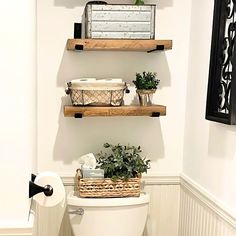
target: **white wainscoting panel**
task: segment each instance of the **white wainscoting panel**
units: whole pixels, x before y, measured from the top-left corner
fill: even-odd
[[[179,185],[145,185],[145,191],[149,193],[151,200],[149,206],[149,213],[147,222],[145,230],[143,236],[178,236],[179,207],[179,197],[180,189]]]
[[[206,194],[203,194],[203,191],[196,186],[192,181],[185,176],[182,176],[181,182],[180,199],[180,208],[179,231],[179,236],[236,236],[236,222],[234,218],[214,200],[209,198]]]
[[[154,175],[144,177],[145,182],[144,186],[144,190],[150,194],[151,200],[149,207],[148,219],[143,236],[236,236],[236,220],[229,210],[222,205],[203,189],[186,176],[161,176]],[[68,215],[66,212],[66,207],[44,208],[37,206],[36,215],[36,220],[37,224],[33,230],[37,229],[34,236],[72,236]],[[71,177],[64,177],[63,180],[67,193],[74,189],[74,179]]]
[[[157,176],[153,175],[144,178],[145,182],[144,190],[150,194],[151,199],[148,218],[144,233],[144,236],[178,236],[179,201],[180,191],[179,180],[179,176]],[[36,212],[37,230],[37,235],[33,236],[73,236],[69,222],[68,214],[66,212],[66,207],[62,207],[44,208],[37,206]],[[73,177],[62,177],[67,193],[74,188],[74,181]],[[101,234],[96,236],[102,236]]]

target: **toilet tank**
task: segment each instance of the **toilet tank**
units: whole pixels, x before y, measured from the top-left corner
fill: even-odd
[[[148,194],[141,194],[140,197],[120,198],[105,198],[101,199],[95,198],[81,198],[74,196],[74,192],[70,192],[67,198],[68,206],[68,211],[70,219],[72,229],[75,236],[141,236],[144,230],[148,212],[149,196]]]

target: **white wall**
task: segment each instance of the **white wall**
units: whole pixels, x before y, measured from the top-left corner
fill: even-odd
[[[100,150],[103,143],[107,141],[129,143],[142,146],[145,155],[152,159],[152,171],[173,173],[180,172],[183,153],[183,137],[186,81],[188,76],[187,95],[187,101],[183,169],[186,174],[205,188],[225,205],[231,207],[232,212],[236,212],[236,187],[234,183],[236,170],[236,162],[234,142],[236,135],[236,128],[207,121],[204,119],[210,48],[213,1],[193,0],[191,26],[191,33],[189,25],[191,1],[164,0],[152,1],[157,4],[157,38],[173,38],[173,50],[162,53],[147,54],[143,53],[103,52],[76,53],[65,51],[66,39],[73,37],[73,22],[79,22],[86,1],[46,0],[38,1],[38,111],[38,159],[36,164],[36,137],[35,40],[35,2],[28,0],[18,1],[0,1],[1,51],[0,55],[1,104],[0,132],[1,164],[0,172],[1,188],[0,207],[0,226],[25,224],[29,208],[28,191],[28,182],[31,172],[35,170],[38,163],[38,171],[49,170],[57,171],[61,174],[72,174],[77,167],[77,157],[91,151],[96,152]],[[64,82],[76,77],[87,76],[95,76],[99,78],[106,76],[122,77],[130,83],[133,79],[136,71],[150,70],[157,71],[161,82],[160,89],[155,97],[155,102],[167,105],[167,116],[159,119],[138,117],[104,118],[89,118],[78,120],[71,118],[64,118],[62,112],[63,104],[68,104],[68,99],[64,97]],[[188,73],[187,68],[189,44],[189,32],[191,37]],[[126,103],[133,99],[134,92],[126,98]]]
[[[77,166],[77,157],[91,151],[98,152],[105,141],[128,143],[142,146],[145,155],[152,159],[152,171],[162,173],[176,173],[181,171],[182,156],[186,81],[188,76],[184,155],[183,172],[206,189],[234,213],[236,206],[235,198],[236,194],[236,188],[234,182],[236,170],[236,162],[234,142],[236,135],[235,127],[215,123],[204,120],[210,49],[213,1],[193,0],[191,24],[191,33],[189,24],[191,1],[161,0],[157,2],[157,38],[173,38],[173,50],[162,53],[147,54],[143,53],[103,52],[76,53],[65,51],[66,39],[73,37],[73,22],[79,22],[85,2],[58,0],[38,1],[38,130],[38,171],[51,170],[64,174],[73,174]],[[26,222],[29,207],[28,192],[28,182],[31,172],[36,170],[36,147],[35,138],[36,132],[35,53],[35,7],[33,1],[15,1],[0,2],[1,16],[1,52],[0,56],[1,64],[1,80],[2,92],[1,107],[2,113],[0,125],[1,165],[0,177],[1,181],[1,189],[6,189],[6,193],[1,195],[0,208],[0,225],[19,224]],[[159,119],[138,117],[104,118],[89,118],[78,120],[63,117],[62,107],[69,102],[64,96],[64,82],[73,78],[83,76],[94,76],[98,77],[109,76],[123,77],[127,81],[131,82],[136,71],[146,70],[157,71],[161,80],[160,89],[155,97],[155,102],[167,105],[167,116]],[[190,32],[190,49],[188,73],[186,72],[188,56],[188,38]],[[135,95],[133,93],[126,98],[126,103],[132,100]]]
[[[36,114],[36,93],[35,84],[36,80],[35,41],[35,2],[31,0],[11,0],[9,1],[0,1],[0,29],[1,35],[0,42],[0,73],[1,95],[0,105],[1,109],[0,126],[0,148],[1,152],[0,179],[1,192],[0,201],[0,227],[12,225],[24,225],[27,221],[29,208],[28,189],[28,182],[30,178],[30,174],[35,167],[36,153],[36,126],[35,122]]]
[[[235,183],[236,175],[236,148],[235,144],[236,136],[236,126],[229,126],[208,121],[204,119],[205,115],[205,109],[207,90],[210,50],[212,25],[213,11],[213,0],[208,1],[202,0],[193,0],[192,11],[190,44],[189,67],[187,91],[186,119],[185,134],[184,156],[183,165],[183,172],[207,190],[211,194],[232,211],[236,217],[236,187]]]
[[[189,29],[190,9],[191,1],[163,0],[151,2],[157,4],[156,37],[162,39],[173,39],[173,50],[161,53],[117,52],[87,52],[77,53],[65,50],[66,40],[73,37],[73,22],[81,22],[81,17],[86,1],[68,0],[42,0],[37,2],[38,18],[38,116],[38,171],[52,170],[62,174],[73,174],[78,166],[77,160],[79,156],[89,152],[97,153],[102,149],[102,145],[106,142],[141,145],[144,155],[152,160],[152,171],[159,172],[177,173],[181,171],[183,151],[183,138],[186,82],[187,76]],[[155,103],[167,105],[167,116],[159,119],[146,117],[91,118],[76,119],[63,117],[63,104],[70,104],[70,100],[64,96],[65,82],[77,77],[121,77],[131,83],[136,73],[144,70],[157,71],[161,84],[160,88],[155,96]],[[134,92],[126,96],[126,104],[133,100],[135,96]]]

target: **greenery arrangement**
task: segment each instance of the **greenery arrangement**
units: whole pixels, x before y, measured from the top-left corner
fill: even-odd
[[[142,74],[140,73],[136,73],[136,80],[132,82],[135,84],[135,85],[137,89],[144,90],[157,89],[157,87],[160,81],[156,78],[157,74],[156,72],[145,72],[145,70]]]
[[[135,5],[144,5],[144,0],[136,0],[135,3]]]
[[[146,170],[150,168],[150,161],[140,156],[141,150],[140,146],[137,147],[133,146],[114,145],[105,142],[104,146],[106,149],[110,149],[109,153],[105,153],[101,152],[96,155],[97,162],[99,168],[104,169],[105,178],[111,178],[114,180],[118,179],[122,179],[126,180],[130,178],[133,178],[141,176],[141,174],[148,171]]]

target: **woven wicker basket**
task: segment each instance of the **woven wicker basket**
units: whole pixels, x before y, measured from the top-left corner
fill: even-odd
[[[121,106],[123,102],[123,98],[124,94],[125,91],[129,91],[127,89],[126,83],[122,82],[112,82],[113,80],[104,80],[86,79],[82,80],[78,79],[71,82],[67,83],[66,94],[70,95],[72,103],[75,106],[85,106],[89,105],[96,106]]]
[[[131,178],[126,181],[122,180],[113,181],[112,179],[108,178],[103,179],[81,178],[78,175],[78,181],[77,186],[80,198],[81,197],[92,197],[101,198],[122,197],[139,197],[140,195],[141,187],[141,178]]]

